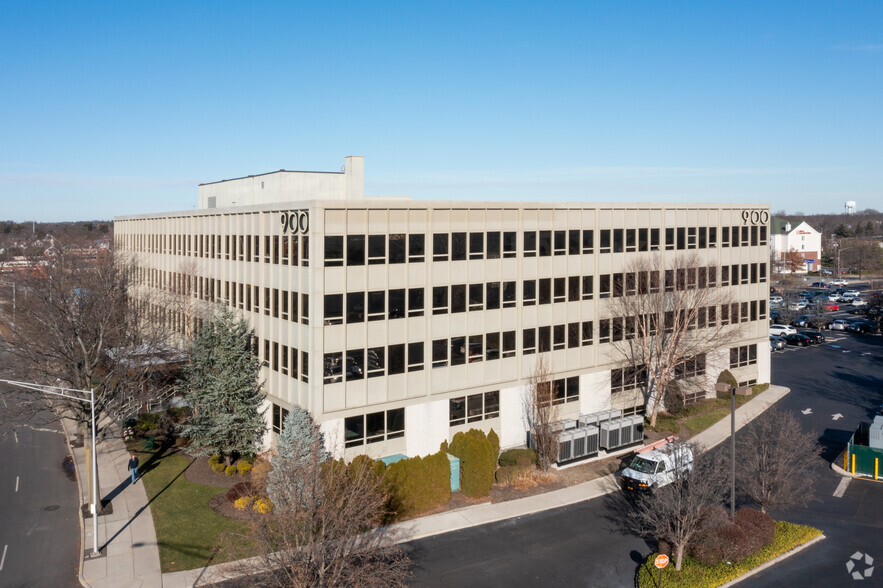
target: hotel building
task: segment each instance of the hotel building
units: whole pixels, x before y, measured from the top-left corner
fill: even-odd
[[[683,377],[698,378],[710,395],[719,372],[729,368],[741,384],[770,381],[767,309],[769,248],[766,204],[649,204],[645,203],[424,201],[364,196],[364,158],[351,156],[340,173],[282,171],[200,185],[198,210],[120,217],[115,220],[115,247],[137,263],[137,289],[177,294],[190,302],[157,306],[154,313],[183,336],[199,326],[198,314],[186,309],[218,302],[236,309],[253,326],[267,400],[267,429],[277,434],[287,410],[296,403],[309,410],[322,427],[330,450],[337,456],[427,455],[457,432],[474,427],[497,432],[505,449],[526,442],[525,400],[538,357],[545,354],[556,382],[560,419],[616,407],[630,414],[644,411],[640,386],[615,349],[623,318],[608,315],[610,299],[631,295],[642,280],[669,288],[663,266],[655,276],[637,276],[628,271],[642,255],[669,265],[679,256],[694,255],[705,268],[687,278],[688,287],[728,288],[734,302],[717,314],[717,320],[740,323],[739,339],[684,365]]]

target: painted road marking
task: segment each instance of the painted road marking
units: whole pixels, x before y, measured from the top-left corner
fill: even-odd
[[[849,350],[842,350],[842,353],[848,353],[851,351]]]
[[[19,489],[19,476],[16,476],[16,480],[15,491],[17,493]]]
[[[834,492],[833,496],[838,498],[842,498],[852,478],[848,477],[843,477]]]
[[[14,431],[14,435],[15,443],[17,444],[18,442],[17,431]]]
[[[802,414],[807,415],[812,414],[812,409],[810,408],[808,408],[801,411]]]
[[[3,554],[2,552],[2,557],[0,557],[0,571],[2,571],[4,564],[7,551],[8,545],[4,545]]]
[[[832,415],[832,419],[836,421],[843,417],[844,416],[840,413],[837,413]]]

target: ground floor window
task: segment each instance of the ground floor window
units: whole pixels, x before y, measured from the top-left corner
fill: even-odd
[[[730,368],[734,368],[757,364],[757,345],[747,345],[730,348]]]
[[[405,415],[404,408],[395,409],[345,418],[345,447],[351,447],[403,437],[405,428]]]
[[[499,391],[494,391],[449,399],[449,414],[450,426],[455,426],[479,421],[499,417]]]
[[[290,412],[277,404],[272,404],[272,421],[271,425],[274,433],[281,434],[285,419]]]

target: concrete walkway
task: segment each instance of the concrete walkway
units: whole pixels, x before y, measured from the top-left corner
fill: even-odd
[[[515,500],[498,503],[486,503],[422,517],[392,525],[386,531],[387,536],[397,543],[403,543],[427,537],[545,511],[593,499],[618,490],[619,486],[614,475],[608,475],[584,483],[557,490]],[[230,564],[219,564],[207,568],[163,574],[163,588],[181,588],[207,584],[230,578],[233,571]],[[771,385],[769,389],[736,410],[736,424],[737,430],[752,420],[788,393],[790,388]],[[728,417],[691,439],[707,449],[714,447],[729,438],[731,423]]]
[[[99,431],[104,431],[104,440],[98,442],[98,472],[100,497],[112,505],[112,513],[98,516],[98,545],[101,555],[92,557],[93,537],[93,521],[91,516],[83,521],[83,557],[80,567],[80,580],[83,585],[96,588],[126,588],[130,587],[161,588],[163,584],[156,534],[145,488],[140,480],[132,485],[127,467],[129,456],[118,425],[106,418],[99,426]],[[84,447],[71,448],[79,481],[81,504],[88,502],[90,470]],[[66,419],[62,420],[69,440],[75,432],[76,426]]]

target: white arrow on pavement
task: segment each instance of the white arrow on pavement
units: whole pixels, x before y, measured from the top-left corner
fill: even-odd
[[[807,415],[812,414],[812,409],[810,408],[808,408],[802,411],[801,410],[802,414]]]
[[[843,415],[839,413],[832,415],[832,419],[836,421],[843,417]]]

